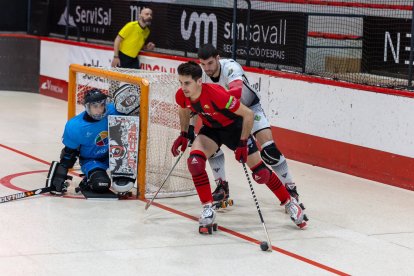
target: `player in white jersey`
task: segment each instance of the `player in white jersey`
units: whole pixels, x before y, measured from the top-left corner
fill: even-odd
[[[258,91],[251,87],[247,78],[240,64],[231,59],[221,59],[216,48],[211,44],[205,44],[200,47],[198,53],[200,64],[203,69],[203,83],[217,83],[227,89],[230,94],[240,99],[242,103],[251,109],[255,115],[252,133],[261,147],[261,156],[264,162],[271,166],[292,197],[295,197],[299,202],[296,186],[293,181],[285,158],[276,145],[273,139],[270,124],[265,115],[260,103],[260,97]],[[215,201],[220,201],[229,197],[229,192],[228,183],[226,179],[224,164],[224,153],[220,150],[215,154],[209,160],[217,186],[216,190],[212,193]],[[304,210],[303,204],[300,205]]]

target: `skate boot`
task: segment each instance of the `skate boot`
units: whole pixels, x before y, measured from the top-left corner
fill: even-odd
[[[218,179],[217,181],[216,179],[217,186],[213,193],[212,194],[214,203],[213,204],[216,209],[223,208],[225,208],[230,205],[231,207],[233,204],[233,200],[229,198],[229,186],[227,181],[223,181],[222,179]]]
[[[285,186],[287,190],[291,197],[295,198],[296,200],[299,204],[303,211],[304,209],[305,211],[305,207],[302,202],[301,204],[299,200],[299,195],[297,191],[297,189],[295,183],[286,183]]]
[[[75,188],[75,192],[78,193],[82,191],[86,191],[90,190],[90,186],[87,184],[87,180],[86,177],[84,177],[79,184],[79,186]]]
[[[295,198],[293,197],[292,197],[284,204],[286,212],[290,215],[290,217],[295,224],[301,229],[304,229],[307,225],[306,221],[308,221],[307,217]]]
[[[209,203],[204,205],[199,220],[199,233],[202,234],[212,234],[213,231],[217,231],[217,223],[214,223],[216,215],[216,213],[211,203]]]

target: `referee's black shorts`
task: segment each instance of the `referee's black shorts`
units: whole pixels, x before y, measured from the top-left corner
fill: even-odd
[[[119,50],[120,66],[120,67],[124,68],[139,69],[139,63],[138,56],[134,58],[130,57],[131,56],[126,55],[120,51]]]

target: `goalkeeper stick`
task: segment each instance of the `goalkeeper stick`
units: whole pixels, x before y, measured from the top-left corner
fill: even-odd
[[[183,155],[184,154],[184,150],[178,157],[176,161],[175,162],[164,180],[154,195],[153,198],[146,203],[145,210],[147,210],[150,206],[158,194],[160,190],[161,190],[163,186],[166,182],[174,169]]]
[[[245,163],[242,163],[246,178],[247,178],[253,198],[255,202],[258,213],[262,224],[264,229],[267,240],[268,246],[268,251],[272,251],[272,247],[271,243],[267,230],[262,214],[260,208],[258,201],[253,188]]]

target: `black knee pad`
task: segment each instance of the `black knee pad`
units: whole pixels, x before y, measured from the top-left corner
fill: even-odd
[[[276,165],[279,161],[282,154],[273,142],[271,144],[264,147],[262,149],[260,153],[262,158],[265,163],[271,166],[274,165]]]
[[[108,175],[105,170],[99,169],[94,169],[96,170],[92,170],[89,174],[88,180],[88,184],[91,190],[98,193],[104,193],[108,191],[111,185],[111,181]]]

